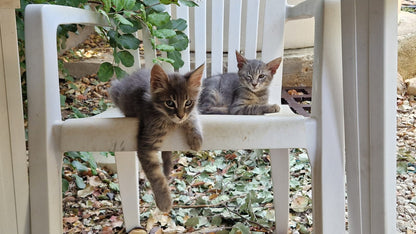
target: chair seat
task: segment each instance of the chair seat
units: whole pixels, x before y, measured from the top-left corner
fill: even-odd
[[[313,119],[293,113],[288,105],[282,105],[280,113],[268,114],[262,116],[242,115],[201,115],[200,118],[203,129],[203,133],[205,137],[202,148],[203,150],[224,149],[240,149],[242,146],[253,149],[260,148],[283,148],[306,147],[305,128],[307,122],[314,122]],[[79,119],[72,119],[64,121],[54,126],[60,130],[61,142],[62,151],[136,151],[137,118],[126,118],[118,109],[114,108],[94,117]],[[173,151],[174,150],[189,150],[188,146],[181,130],[179,129],[170,133],[166,138],[161,150]]]

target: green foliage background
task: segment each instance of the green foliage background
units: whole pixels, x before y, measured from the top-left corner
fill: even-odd
[[[129,50],[137,50],[141,42],[134,34],[140,30],[147,30],[150,34],[153,48],[167,53],[167,57],[157,57],[154,62],[159,62],[164,61],[170,63],[176,69],[180,68],[183,64],[181,57],[180,51],[185,50],[189,42],[187,35],[183,33],[187,26],[187,22],[183,19],[171,19],[170,13],[165,12],[165,5],[173,4],[178,5],[182,4],[186,6],[193,7],[198,5],[194,1],[186,0],[100,0],[96,1],[80,0],[21,0],[21,8],[16,11],[16,19],[18,35],[19,52],[21,61],[21,68],[25,69],[24,60],[24,10],[28,4],[51,4],[93,9],[106,17],[109,25],[108,27],[100,27],[97,29],[102,37],[108,40],[113,49],[114,63],[103,62],[97,74],[101,81],[107,81],[115,74],[119,79],[127,74],[120,66],[131,67],[134,63],[134,57]],[[77,32],[77,25],[60,25],[57,31],[58,45],[58,49],[64,44],[69,32]],[[23,71],[23,77],[26,77]]]

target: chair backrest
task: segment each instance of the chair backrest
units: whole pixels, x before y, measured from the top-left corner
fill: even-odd
[[[212,0],[210,1],[198,1],[199,6],[194,8],[189,8],[185,6],[175,7],[169,9],[174,17],[185,19],[190,24],[186,32],[192,44],[188,49],[182,52],[182,58],[186,64],[178,71],[185,72],[205,62],[206,66],[205,76],[209,76],[219,74],[225,72],[234,72],[238,71],[235,51],[240,51],[247,59],[260,59],[267,63],[277,57],[283,56],[283,31],[285,19],[286,4],[286,0],[271,1],[267,0]],[[279,68],[271,88],[272,92],[270,102],[276,103],[280,103],[280,96],[282,69]],[[258,34],[262,31],[264,35],[260,47],[264,49],[257,55]],[[263,17],[264,24],[264,28],[259,28],[259,17]],[[265,9],[260,9],[261,5]],[[259,14],[264,11],[264,15]],[[190,48],[195,49],[192,52]]]
[[[185,32],[188,36],[191,44],[186,50],[181,53],[185,65],[178,70],[183,73],[195,68],[201,64],[206,63],[205,77],[227,72],[238,72],[235,51],[240,51],[247,59],[260,59],[266,63],[278,57],[283,57],[284,49],[284,32],[285,22],[289,20],[314,17],[317,12],[316,7],[319,0],[308,0],[293,7],[287,4],[287,0],[207,0],[198,1],[199,6],[191,8],[184,6],[173,6],[166,9],[175,18],[182,18],[188,21],[188,27]],[[277,71],[271,85],[269,102],[281,104],[282,75],[283,65]],[[165,69],[172,70],[171,66],[164,65]],[[155,52],[149,51],[153,57]],[[146,58],[146,62],[152,59]]]
[[[224,72],[223,66],[227,67],[226,71],[233,72],[237,70],[236,60],[234,50],[242,51],[248,59],[258,58],[266,62],[283,55],[283,37],[285,21],[294,19],[315,17],[315,25],[320,25],[323,19],[316,19],[316,15],[322,15],[322,0],[307,0],[293,7],[288,5],[285,0],[215,0],[209,1],[201,0],[198,7],[190,8],[183,6],[178,7],[174,6],[167,9],[179,18],[183,18],[189,22],[189,15],[193,15],[193,22],[186,31],[195,49],[194,54],[194,62],[189,48],[182,52],[182,58],[185,64],[179,71],[186,72],[198,65],[209,62],[210,68],[205,76]],[[40,93],[54,92],[52,90],[59,90],[57,58],[55,42],[56,38],[55,28],[60,24],[74,23],[85,24],[95,24],[106,25],[107,23],[104,17],[97,16],[94,12],[86,14],[79,8],[80,14],[75,17],[72,12],[68,13],[65,9],[58,6],[47,6],[55,8],[56,14],[68,16],[59,18],[59,21],[53,19],[53,16],[47,15],[45,19],[35,19],[39,21],[26,22],[27,28],[40,41],[28,40],[26,49],[30,51],[27,66],[37,78],[27,81],[38,88]],[[32,103],[33,108],[42,113],[52,113],[54,119],[61,119],[59,97],[59,91],[42,98],[40,102]],[[282,75],[282,66],[279,67],[271,85],[269,102],[280,104]],[[143,29],[142,33],[145,56],[145,64],[152,64],[155,53],[149,40],[144,38],[150,38],[147,31]],[[321,45],[315,44],[315,51],[313,84],[320,84],[319,78],[321,74],[320,62]],[[44,30],[38,30],[41,20],[47,20],[55,26]],[[260,57],[257,57],[258,30],[263,32]],[[322,35],[321,28],[315,26],[315,40],[322,41]],[[264,27],[258,28],[258,17],[263,17]],[[227,43],[228,54],[224,54],[224,43]],[[313,92],[313,99],[317,100],[316,95],[320,95],[319,92]],[[135,54],[137,64],[140,64],[138,53]],[[30,6],[41,11],[45,6],[40,7]],[[315,103],[311,114],[318,109]],[[210,43],[211,51],[207,51],[207,43]],[[314,90],[319,89],[319,85],[315,85]],[[170,65],[165,67],[167,69],[173,69]],[[228,17],[228,21],[224,21],[224,16]],[[264,11],[264,16],[258,13]],[[229,26],[223,23],[229,21]],[[210,27],[212,32],[207,34]],[[227,62],[224,64],[224,56]],[[45,77],[44,81],[39,77]],[[259,8],[264,5],[264,9]],[[211,34],[211,38],[206,37]]]

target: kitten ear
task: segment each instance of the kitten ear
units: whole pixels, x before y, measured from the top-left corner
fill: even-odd
[[[150,81],[151,88],[152,93],[153,92],[159,89],[165,89],[167,86],[168,80],[168,76],[160,65],[156,64],[152,67]]]
[[[201,79],[203,75],[205,64],[203,64],[201,65],[191,73],[188,79],[189,83],[190,86],[195,88],[199,88],[201,85]]]
[[[275,59],[268,63],[267,64],[266,66],[267,68],[271,73],[273,76],[276,72],[276,71],[279,67],[281,63],[282,59],[282,57],[278,57],[280,58]]]
[[[243,56],[236,50],[236,57],[238,65],[237,64],[238,68],[239,69],[240,69],[247,63],[247,59]]]

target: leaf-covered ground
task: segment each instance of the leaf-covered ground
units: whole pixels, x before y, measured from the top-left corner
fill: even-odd
[[[270,233],[274,228],[274,215],[272,185],[270,175],[270,159],[267,151],[259,150],[241,150],[239,151],[205,151],[195,154],[176,152],[174,155],[175,167],[172,173],[170,183],[174,205],[172,210],[169,214],[159,212],[155,206],[150,186],[143,174],[140,175],[141,207],[141,226],[149,231],[158,226],[163,233],[185,232],[208,233]],[[123,226],[123,218],[117,181],[117,175],[97,167],[90,162],[91,153],[83,152],[70,152],[64,162],[63,180],[68,181],[68,189],[64,194],[63,204],[64,212],[64,233],[95,233],[99,232],[114,233],[125,233]],[[294,233],[309,233],[312,229],[310,171],[307,156],[302,150],[293,150],[290,162],[291,166],[291,215],[290,230]]]
[[[410,234],[416,233],[416,183],[416,104],[415,97],[406,95],[398,95],[397,102],[398,109],[397,112],[397,174],[396,182],[397,194],[397,229],[398,233],[403,233]]]

